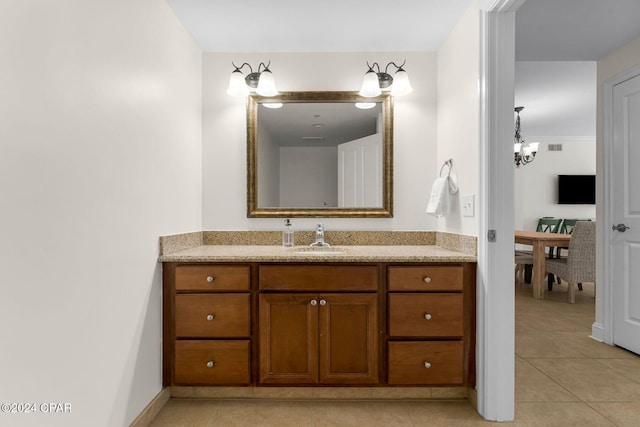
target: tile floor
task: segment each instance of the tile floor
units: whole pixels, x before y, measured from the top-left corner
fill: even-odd
[[[577,426],[640,426],[640,357],[628,351],[596,342],[588,337],[594,317],[593,284],[585,284],[583,292],[577,292],[575,305],[566,304],[566,286],[556,287],[543,301],[532,299],[530,285],[516,286],[516,354],[515,421],[499,425],[558,427]],[[226,426],[368,426],[469,426],[494,424],[482,419],[466,400],[397,400],[391,401],[273,400],[171,399],[154,420],[150,426]]]

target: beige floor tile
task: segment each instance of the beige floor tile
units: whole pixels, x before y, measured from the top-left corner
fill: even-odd
[[[631,359],[637,358],[638,356],[622,348],[606,344],[598,341],[590,337],[590,333],[584,330],[577,332],[554,332],[554,338],[564,342],[587,357],[596,359],[605,358],[609,358],[620,359],[624,358]]]
[[[515,398],[516,402],[562,402],[579,401],[579,399],[528,362],[521,358],[516,358],[515,363]]]
[[[298,427],[311,426],[311,414],[314,403],[310,401],[264,400],[221,400],[207,427]]]
[[[342,426],[346,427],[350,426],[359,427],[363,426],[372,427],[404,427],[412,425],[409,417],[403,409],[402,402],[390,401],[347,401],[342,400],[338,401],[318,401],[313,408],[312,413],[313,426],[317,427]]]
[[[459,427],[486,425],[496,425],[495,423],[484,420],[471,405],[468,401],[460,400],[454,401],[439,401],[407,402],[402,404],[401,408],[409,416],[413,426],[424,426],[435,427],[454,426]],[[501,423],[500,426],[510,425],[510,423]]]
[[[628,358],[618,359],[598,359],[599,362],[605,365],[619,373],[636,382],[640,384],[640,357],[630,352],[625,352],[632,356]]]
[[[551,334],[545,331],[536,331],[524,334],[516,335],[515,340],[515,350],[518,355],[526,359],[529,358],[578,358],[587,356],[571,347],[568,343],[558,340]]]
[[[616,426],[608,420],[602,415],[585,403],[569,402],[517,402],[515,409],[515,420],[514,425],[521,427],[610,427]]]
[[[590,359],[529,359],[528,361],[565,388],[585,402],[640,402],[640,384],[626,377],[596,360]]]
[[[208,426],[220,401],[186,399],[172,398],[167,403],[152,422],[149,427],[180,427],[203,426]]]
[[[637,427],[640,423],[640,403],[593,403],[589,405],[619,427]]]

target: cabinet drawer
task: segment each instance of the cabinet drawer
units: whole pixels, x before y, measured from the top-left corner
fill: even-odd
[[[377,273],[377,267],[373,265],[367,266],[321,265],[266,265],[259,268],[260,290],[318,291],[377,291],[378,286]]]
[[[175,372],[174,383],[179,384],[246,384],[250,383],[249,356],[249,340],[234,341],[178,340],[175,344]]]
[[[463,294],[420,294],[410,293],[396,294],[390,293],[389,298],[389,332],[390,336],[421,337],[458,337],[463,335]]]
[[[388,268],[388,289],[391,291],[449,292],[462,291],[463,287],[463,266],[402,266],[394,267],[392,266]]]
[[[178,294],[175,298],[175,325],[176,337],[198,338],[205,337],[248,337],[250,333],[250,299],[249,294],[242,293],[240,294]]]
[[[388,342],[388,384],[414,384],[418,385],[427,384],[435,385],[448,384],[461,384],[464,378],[463,367],[463,343],[459,341],[435,342]]]
[[[249,277],[249,266],[213,265],[204,264],[202,265],[181,265],[176,267],[175,274],[175,286],[177,291],[197,291],[208,292],[231,291],[248,291],[250,282]]]

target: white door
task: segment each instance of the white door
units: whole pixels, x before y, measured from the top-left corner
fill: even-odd
[[[338,145],[338,206],[347,208],[362,207],[370,208],[375,207],[382,207],[382,135],[379,133]]]
[[[612,181],[608,187],[612,193],[611,219],[615,223],[607,226],[611,227],[615,225],[617,229],[611,231],[609,246],[612,272],[613,320],[613,343],[636,353],[640,354],[640,74],[613,87],[612,170],[611,177]]]

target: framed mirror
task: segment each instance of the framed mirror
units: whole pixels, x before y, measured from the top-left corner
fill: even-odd
[[[392,97],[387,93],[375,98],[363,98],[356,92],[284,92],[275,97],[266,98],[255,94],[249,96],[247,111],[247,217],[393,217],[393,110]]]

